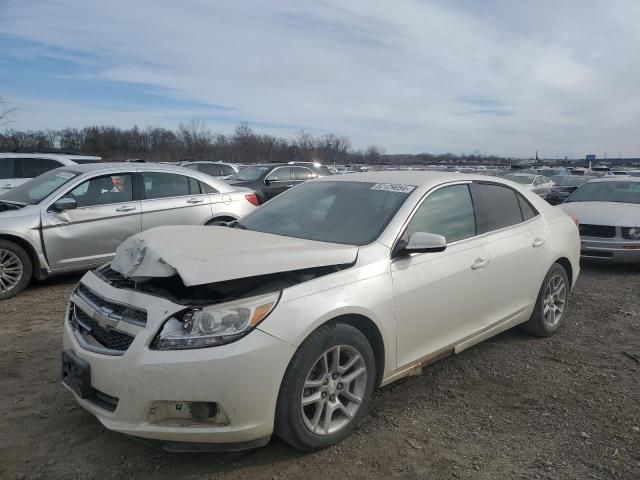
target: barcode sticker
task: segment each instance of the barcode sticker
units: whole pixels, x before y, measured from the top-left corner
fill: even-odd
[[[375,190],[388,191],[408,194],[412,192],[416,187],[411,185],[397,184],[393,184],[383,183],[381,184],[376,184],[371,187],[371,190]]]

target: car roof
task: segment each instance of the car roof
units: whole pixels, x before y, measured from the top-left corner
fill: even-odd
[[[315,181],[335,181],[358,182],[381,183],[400,184],[416,186],[430,186],[448,182],[461,181],[470,181],[474,180],[479,181],[497,181],[501,183],[505,183],[504,179],[478,174],[466,174],[454,172],[424,171],[375,171],[371,172],[358,172],[345,175],[334,175],[326,177],[322,177]]]
[[[62,161],[87,160],[102,160],[102,157],[76,154],[41,153],[29,152],[31,153],[7,152],[0,152],[0,159],[5,158],[26,158],[49,159]]]
[[[614,176],[611,176],[607,177],[594,177],[596,178],[588,183],[605,182],[640,182],[640,177],[624,177],[620,176],[616,177]]]

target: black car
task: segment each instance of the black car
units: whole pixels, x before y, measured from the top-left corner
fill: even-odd
[[[330,175],[331,173],[326,166],[313,163],[305,164],[299,164],[289,163],[287,164],[274,164],[254,165],[243,168],[237,173],[229,177],[226,181],[231,184],[246,187],[255,191],[261,204],[270,199],[294,186],[306,181],[323,176]]]
[[[552,176],[551,178],[555,185],[546,196],[546,200],[553,205],[557,205],[564,202],[567,197],[580,186],[590,180],[592,177],[585,176],[563,175],[559,175],[557,176]]]

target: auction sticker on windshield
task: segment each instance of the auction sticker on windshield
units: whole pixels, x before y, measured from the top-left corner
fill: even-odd
[[[412,192],[416,187],[411,185],[382,183],[380,184],[376,184],[371,187],[371,190],[375,190],[388,191],[408,194]]]

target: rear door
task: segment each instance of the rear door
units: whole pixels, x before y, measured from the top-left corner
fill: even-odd
[[[487,298],[493,306],[491,315],[484,326],[499,322],[520,314],[525,311],[537,294],[549,264],[549,237],[546,225],[542,217],[528,201],[519,193],[504,185],[480,182],[475,182],[470,185],[476,216],[478,234],[486,236],[488,244],[491,276],[489,287],[486,291]]]
[[[142,230],[158,226],[169,225],[204,225],[211,217],[211,203],[208,195],[201,191],[200,182],[193,177],[169,172],[158,172],[140,171],[141,187]]]
[[[59,212],[54,211],[51,206],[41,213],[44,248],[48,262],[53,270],[77,269],[107,262],[114,256],[117,247],[128,237],[140,231],[140,204],[134,186],[134,172],[126,172],[96,176],[83,182],[67,191],[62,197],[74,198],[78,205],[76,209]]]

